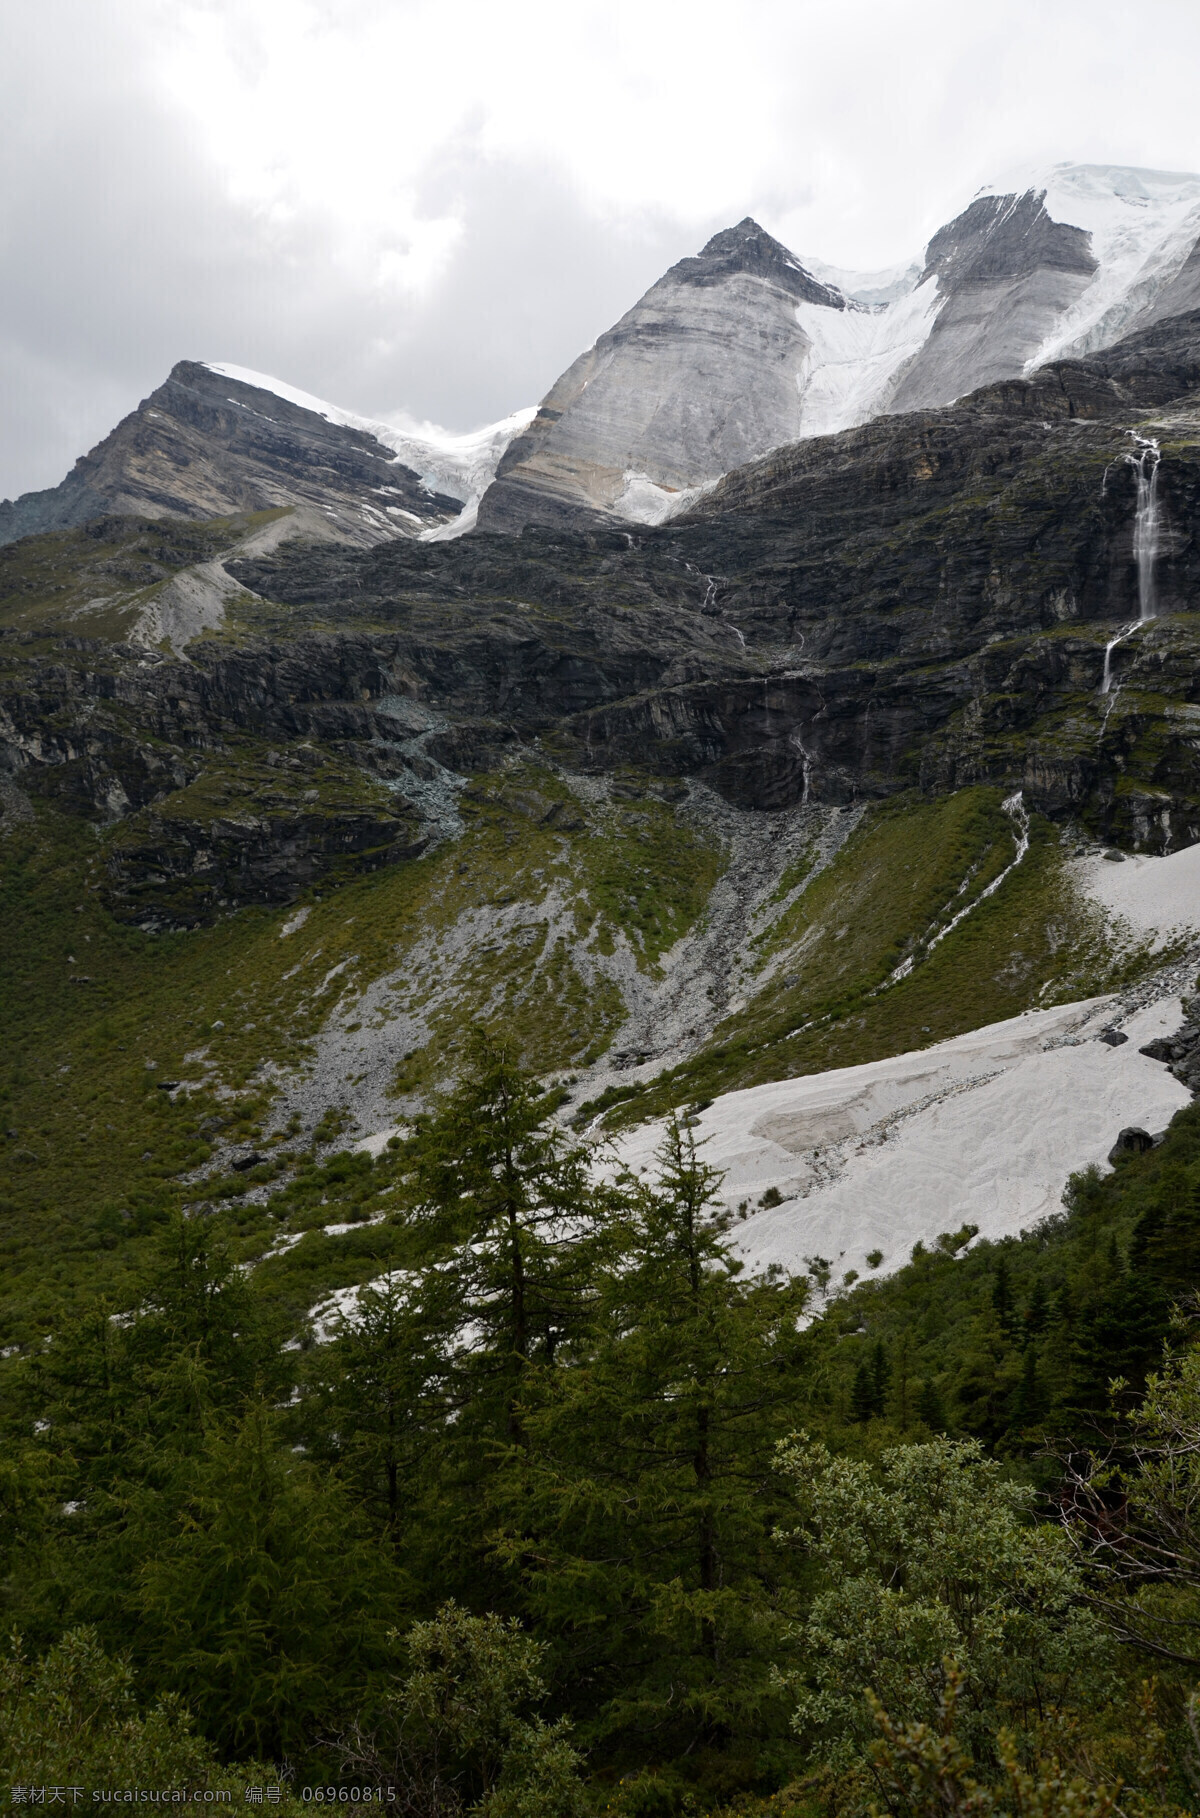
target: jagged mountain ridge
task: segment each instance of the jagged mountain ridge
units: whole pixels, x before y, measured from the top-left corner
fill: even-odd
[[[682,261],[556,382],[529,428],[510,445],[481,507],[480,523],[507,531],[600,510],[619,519],[661,522],[734,467],[731,424],[742,461],[793,441],[850,428],[883,413],[939,407],[995,381],[1022,376],[1053,357],[1097,350],[1144,326],[1194,308],[1200,279],[1200,177],[1064,164],[1022,179],[1023,188],[983,194],[935,234],[908,276],[859,285],[851,273],[823,283],[796,258],[748,219],[709,242],[697,261]],[[744,339],[760,323],[769,351],[766,358],[747,357]]]
[[[582,774],[640,773],[701,784],[740,810],[857,805],[918,785],[933,795],[980,783],[1023,789],[1030,805],[1053,817],[1082,816],[1106,836],[1157,852],[1200,838],[1194,727],[1197,658],[1190,606],[1200,580],[1195,525],[1200,508],[1200,317],[1173,318],[1107,352],[983,390],[956,407],[882,418],[830,439],[803,441],[729,476],[688,514],[652,530],[564,529],[431,542],[395,538],[364,550],[301,542],[223,560],[240,588],[225,628],[170,658],[119,631],[93,637],[56,582],[39,606],[34,545],[14,545],[4,560],[2,765],[21,785],[114,832],[107,871],[117,911],[156,926],[197,920],[239,901],[288,901],[330,867],[371,868],[440,835],[455,781],[533,751]],[[1138,615],[1137,472],[1126,459],[1131,417],[1158,436],[1163,545],[1154,580],[1160,616],[1111,654],[1120,698],[1099,695],[1111,633]],[[277,754],[302,741],[329,750],[331,802],[309,812],[300,783],[282,793],[262,752],[224,796],[223,848],[214,848],[203,781],[216,753],[266,741]],[[100,527],[118,546],[125,533],[114,517]],[[46,574],[67,558],[48,548]],[[83,557],[104,540],[80,535]]]
[[[0,505],[0,541],[116,513],[199,517],[283,507],[294,515],[288,532],[364,545],[398,536],[451,537],[476,526],[512,533],[533,522],[662,523],[726,474],[795,441],[852,427],[882,413],[937,408],[985,384],[1022,376],[1051,360],[1092,352],[1200,306],[1200,177],[1111,167],[1058,165],[978,195],[905,269],[859,276],[798,259],[749,217],[673,267],[555,383],[541,405],[467,437],[364,418],[239,366],[185,362],[56,487]]]
[[[73,468],[60,486],[0,504],[0,544],[37,532],[80,524],[111,514],[200,519],[281,508],[293,512],[297,534],[363,546],[398,536],[432,534],[473,521],[474,508],[507,441],[526,419],[527,412],[468,436],[455,437],[431,428],[407,430],[347,412],[267,376],[227,365],[182,360],[164,382]]]

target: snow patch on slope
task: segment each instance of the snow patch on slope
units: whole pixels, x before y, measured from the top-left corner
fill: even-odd
[[[464,515],[476,507],[510,441],[531,422],[536,413],[535,407],[524,408],[495,423],[461,435],[398,412],[389,418],[369,418],[343,409],[273,377],[232,363],[204,362],[209,370],[235,381],[268,392],[337,425],[371,435],[384,446],[392,449],[397,461],[419,474],[429,491],[444,493],[464,501]],[[445,536],[452,528],[444,526],[431,534]],[[470,526],[455,519],[460,531]]]
[[[931,278],[886,307],[837,310],[809,303],[799,303],[795,315],[811,346],[797,378],[803,407],[802,437],[830,434],[863,422],[885,410],[895,379],[926,342],[937,315],[940,302],[936,278]]]
[[[1133,855],[1118,863],[1097,856],[1075,861],[1067,871],[1083,894],[1103,907],[1109,915],[1126,923],[1138,936],[1150,935],[1158,948],[1200,929],[1200,842],[1167,856]]]
[[[882,1250],[885,1270],[903,1265],[914,1245],[973,1222],[988,1239],[1013,1234],[1058,1211],[1067,1177],[1090,1163],[1103,1164],[1120,1128],[1131,1125],[1158,1132],[1192,1096],[1163,1066],[1138,1052],[1152,1038],[1174,1033],[1183,1018],[1179,993],[1195,976],[1195,950],[1156,983],[1138,988],[1125,1000],[1109,997],[1033,1012],[889,1059],[772,1083],[720,1096],[698,1116],[696,1132],[706,1161],[726,1174],[721,1196],[732,1212],[744,1204],[749,1216],[733,1225],[737,1246],[752,1267],[803,1272],[808,1257],[826,1258],[839,1280],[850,1269],[867,1272],[866,1255]],[[1200,843],[1166,857],[1090,858],[1067,867],[1074,886],[1109,918],[1120,935],[1151,936],[1158,945],[1200,934],[1200,850]],[[650,1123],[620,1140],[618,1153],[634,1169],[651,1169],[663,1126]],[[783,1197],[778,1207],[751,1210],[771,1187]],[[1115,1046],[1100,1038],[1111,1027],[1127,1038]]]
[[[866,1274],[868,1254],[880,1249],[885,1273],[906,1263],[914,1246],[971,1221],[987,1239],[1012,1235],[1060,1209],[1061,1195],[1070,1172],[1104,1160],[1122,1126],[1161,1130],[1191,1095],[1163,1066],[1138,1053],[1140,1045],[1179,1026],[1179,999],[1161,999],[1127,1020],[1127,1043],[1114,1048],[1097,1038],[1114,1013],[1114,1000],[1106,998],[1010,1019],[918,1052],[724,1095],[700,1115],[696,1132],[706,1161],[726,1174],[721,1196],[731,1210],[774,1187],[785,1203],[756,1211],[733,1227],[736,1246],[751,1266],[803,1273],[809,1256],[830,1261],[837,1279],[850,1269]],[[623,1159],[638,1168],[650,1166],[662,1127],[646,1126],[621,1144]]]
[[[1138,314],[1185,262],[1200,233],[1200,176],[1191,173],[1165,172],[1117,166],[1059,164],[1048,168],[1028,169],[978,193],[982,195],[1045,191],[1045,207],[1053,220],[1085,229],[1091,236],[1091,251],[1099,263],[1094,277],[1029,359],[1027,372],[1055,358],[1081,355],[1116,342]]]
[[[675,489],[661,485],[644,473],[630,470],[625,472],[623,489],[611,508],[616,515],[629,521],[649,525],[659,525],[687,508],[715,485],[715,481],[687,488]]]
[[[806,256],[802,261],[803,267],[822,284],[840,291],[847,299],[872,308],[891,304],[908,295],[919,283],[923,266],[921,259],[912,260],[871,272],[862,272],[836,267]]]

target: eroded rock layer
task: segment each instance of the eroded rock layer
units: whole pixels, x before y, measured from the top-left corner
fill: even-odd
[[[533,530],[440,543],[393,541],[365,550],[297,543],[225,565],[242,588],[223,629],[171,654],[146,644],[80,637],[78,619],[54,620],[56,544],[15,545],[0,567],[17,602],[35,567],[48,599],[9,618],[2,656],[4,767],[19,786],[122,832],[108,837],[113,893],[140,917],[206,914],[234,900],[280,900],[331,868],[382,863],[437,833],[460,779],[524,751],[577,772],[634,771],[666,779],[695,778],[744,809],[862,802],[911,787],[937,793],[984,781],[1023,791],[1030,808],[1089,821],[1104,837],[1156,852],[1200,839],[1200,547],[1200,319],[1165,323],[1108,353],[985,390],[955,408],[887,418],[836,437],[800,443],[728,478],[691,513],[658,530]],[[1159,446],[1154,616],[1138,623],[1136,429]],[[276,762],[301,744],[314,750],[315,782]]]
[[[231,377],[199,362],[181,361],[167,380],[76,465],[60,486],[0,503],[0,543],[40,532],[81,524],[111,514],[199,519],[286,507],[298,515],[297,528],[309,537],[330,538],[360,546],[446,524],[460,512],[463,500],[427,488],[418,472],[397,460],[394,450],[368,431],[335,422],[274,392]]]

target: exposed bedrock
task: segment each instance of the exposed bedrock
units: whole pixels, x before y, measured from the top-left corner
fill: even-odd
[[[414,811],[403,801],[356,808],[344,805],[326,813],[307,811],[297,803],[260,813],[243,811],[209,818],[150,812],[126,823],[106,851],[111,902],[119,918],[152,928],[176,927],[209,920],[216,911],[241,903],[291,903],[305,886],[324,881],[333,882],[420,854],[427,844]]]
[[[480,525],[491,530],[516,531],[531,523],[566,523],[597,513],[651,523],[664,515],[680,492],[707,482],[801,433],[804,400],[799,383],[812,343],[797,317],[799,303],[838,313],[850,307],[840,292],[817,282],[781,244],[749,218],[714,236],[697,256],[682,259],[557,380],[528,428],[509,445],[480,509]]]
[[[900,380],[891,400],[891,409],[906,410],[939,405],[989,382],[1019,376],[1025,363],[1098,270],[1087,232],[1049,218],[1042,195],[1029,191],[1021,196],[982,196],[930,240],[922,282],[935,277],[942,303],[929,336]]]
[[[689,516],[654,531],[530,531],[518,537],[479,534],[451,543],[388,542],[366,550],[296,543],[228,568],[257,597],[242,629],[191,643],[185,657],[54,632],[0,635],[0,768],[69,811],[112,827],[114,888],[131,901],[191,876],[190,915],[249,897],[271,901],[339,864],[368,865],[417,847],[455,778],[534,750],[575,770],[635,769],[702,780],[740,808],[855,802],[913,786],[940,792],[980,781],[1023,790],[1031,807],[1082,818],[1116,842],[1162,851],[1200,838],[1200,414],[1184,392],[1200,380],[1187,332],[1175,323],[1137,337],[1135,346],[988,391],[953,409],[895,417],[787,449],[728,478]],[[1132,424],[1159,439],[1162,534],[1154,581],[1159,617],[1138,627]],[[272,754],[314,751],[321,826],[307,827],[303,777],[285,782]],[[236,825],[218,849],[205,831],[219,819]],[[1111,653],[1109,692],[1100,694],[1105,648],[1126,631]]]
[[[370,432],[333,422],[274,393],[233,378],[195,361],[177,362],[166,381],[129,413],[56,487],[0,502],[0,545],[30,534],[82,524],[110,514],[200,519],[283,507],[294,511],[305,534],[363,546],[448,522],[458,512],[462,501],[433,491]]]

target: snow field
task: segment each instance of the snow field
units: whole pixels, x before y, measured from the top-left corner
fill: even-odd
[[[731,1211],[748,1202],[748,1216],[733,1227],[737,1248],[755,1270],[774,1265],[801,1274],[810,1255],[827,1259],[839,1279],[849,1269],[868,1274],[867,1255],[880,1249],[885,1272],[908,1261],[913,1246],[970,1222],[988,1239],[1013,1234],[1058,1211],[1068,1174],[1093,1162],[1103,1165],[1119,1130],[1128,1124],[1159,1132],[1191,1095],[1163,1066],[1137,1053],[1140,1045],[1179,1026],[1179,999],[1162,999],[1126,1021],[1127,1042],[1114,1048],[1098,1039],[1117,1005],[1105,998],[1021,1016],[890,1060],[773,1083],[722,1096],[699,1115],[695,1132],[705,1160],[725,1174],[721,1197]],[[637,1130],[621,1144],[622,1159],[637,1169],[651,1169],[662,1125]],[[782,1205],[757,1209],[769,1188],[782,1195]]]
[[[882,308],[837,310],[810,303],[800,303],[795,315],[811,346],[796,380],[803,400],[803,436],[810,437],[832,433],[859,424],[886,409],[894,379],[925,343],[936,320],[940,304],[937,281],[933,278]]]
[[[1163,857],[1143,855],[1126,856],[1120,863],[1095,856],[1075,862],[1067,869],[1079,889],[1111,915],[1127,922],[1135,934],[1153,936],[1158,946],[1173,937],[1200,927],[1200,843]]]
[[[706,1160],[725,1174],[721,1197],[735,1215],[736,1245],[752,1267],[802,1272],[810,1255],[828,1260],[839,1278],[847,1271],[869,1272],[866,1256],[880,1249],[885,1271],[906,1262],[914,1245],[972,1222],[988,1239],[1014,1234],[1059,1210],[1067,1177],[1091,1163],[1103,1165],[1121,1127],[1133,1125],[1157,1134],[1191,1095],[1165,1068],[1137,1051],[1154,1037],[1173,1033],[1183,1018],[1177,984],[1132,1010],[1111,996],[1024,1015],[888,1060],[773,1083],[721,1096],[699,1114],[695,1131]],[[1076,887],[1126,934],[1153,937],[1156,946],[1200,929],[1200,844],[1165,857],[1088,858],[1068,868]],[[619,1143],[620,1159],[638,1171],[651,1171],[662,1125],[638,1128]],[[1110,1024],[1128,1038],[1116,1047],[1099,1039]],[[763,1209],[758,1202],[772,1188],[784,1203]]]

